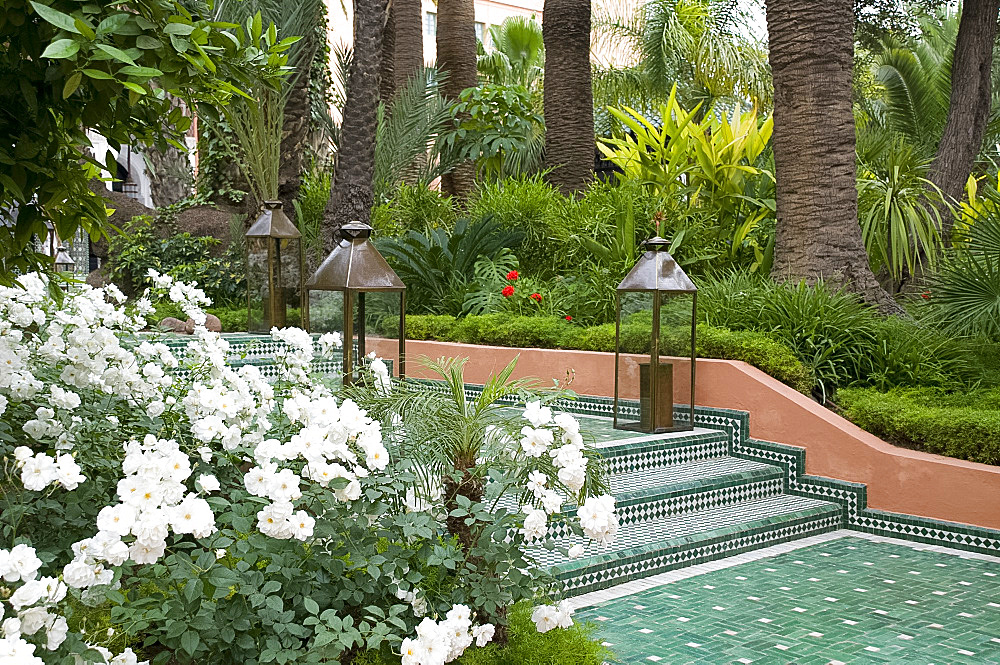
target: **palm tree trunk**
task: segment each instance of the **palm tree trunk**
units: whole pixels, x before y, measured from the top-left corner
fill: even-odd
[[[592,178],[596,144],[594,130],[593,96],[590,58],[591,0],[545,0],[543,16],[543,35],[545,50],[543,97],[545,123],[545,165],[552,170],[547,179],[567,194],[585,189]]]
[[[942,192],[947,200],[958,201],[963,197],[965,185],[980,151],[991,110],[992,63],[1000,0],[964,0],[952,63],[950,103],[946,124],[928,177]],[[952,216],[943,210],[944,238],[948,239],[954,221]]]
[[[423,26],[421,0],[393,0],[395,40],[394,61],[395,90],[397,91],[404,87],[413,75],[422,70],[424,62]]]
[[[387,0],[354,0],[354,50],[349,74],[335,178],[323,223],[325,251],[331,251],[334,245],[334,231],[349,221],[369,222],[374,199],[373,179],[374,175],[375,142],[383,30]]]
[[[858,219],[854,119],[852,111],[853,9],[852,0],[766,0],[766,11],[775,94],[773,144],[776,172],[777,230],[772,274],[775,278],[814,281],[821,279],[849,288],[887,314],[903,311],[877,281],[870,268]]]
[[[477,62],[477,42],[475,32],[475,9],[473,0],[439,0],[438,5],[436,42],[438,70],[449,73],[442,91],[443,96],[450,101],[457,100],[462,90],[478,85]],[[462,199],[469,195],[474,185],[475,169],[471,162],[465,161],[456,166],[454,170],[442,177],[442,191]]]
[[[396,90],[394,73],[396,54],[396,43],[395,39],[396,31],[395,25],[396,15],[396,0],[388,0],[382,37],[381,59],[379,93],[380,99],[388,111]]]

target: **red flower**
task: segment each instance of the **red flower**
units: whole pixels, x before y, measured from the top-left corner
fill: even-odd
[[[931,295],[930,291],[926,291],[921,294],[921,297],[925,299],[929,299]]]
[[[563,318],[568,321],[572,321],[573,319],[574,318],[570,315],[567,315]]]
[[[501,292],[504,297],[508,298],[514,294],[514,287],[509,285],[508,285],[503,288]]]
[[[541,294],[537,293],[532,293],[529,297],[537,302],[541,302],[542,298]]]
[[[519,273],[517,270],[513,270],[508,273],[507,272],[506,279],[509,281],[516,281],[519,277]]]

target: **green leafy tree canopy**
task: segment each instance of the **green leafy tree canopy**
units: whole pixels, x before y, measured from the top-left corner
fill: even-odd
[[[45,233],[45,223],[50,221],[61,238],[70,238],[81,228],[96,240],[111,229],[104,199],[90,190],[87,184],[104,169],[115,174],[114,166],[102,164],[90,154],[86,129],[98,132],[116,149],[124,145],[173,145],[184,150],[180,141],[192,122],[183,107],[211,117],[231,99],[262,80],[272,85],[287,72],[286,51],[296,38],[278,39],[274,25],[264,28],[259,13],[241,25],[210,20],[211,8],[203,5],[201,14],[170,0],[140,0],[124,3],[108,0],[0,0],[0,208],[11,223],[0,224],[0,282],[10,283],[15,272],[45,268],[50,260],[32,250],[31,237]]]

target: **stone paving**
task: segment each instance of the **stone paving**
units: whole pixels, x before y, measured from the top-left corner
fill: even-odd
[[[622,663],[796,663],[800,664],[877,663],[1000,663],[1000,560],[990,557],[839,531],[780,547],[791,551],[733,565],[723,561],[708,565],[708,573],[690,569],[666,574],[681,578],[664,584],[655,578],[636,584],[655,587],[621,597],[629,585],[576,598],[575,605],[598,604],[578,610],[576,619],[597,623],[601,636]]]

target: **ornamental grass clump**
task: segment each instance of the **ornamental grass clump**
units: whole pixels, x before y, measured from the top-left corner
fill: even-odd
[[[413,451],[411,434],[449,430],[455,419],[426,420],[423,431],[407,417],[416,401],[405,386],[391,383],[386,365],[376,358],[367,363],[368,377],[356,394],[341,394],[339,383],[311,374],[315,356],[334,357],[342,341],[334,335],[314,338],[300,329],[273,329],[275,376],[269,378],[254,364],[231,367],[228,341],[204,328],[207,299],[200,288],[151,272],[152,288],[130,307],[116,287],[54,292],[44,275],[22,276],[18,287],[0,289],[0,454],[5,458],[0,484],[5,500],[0,510],[0,654],[20,664],[79,662],[132,665],[138,662],[287,663],[350,662],[362,649],[388,649],[400,655],[407,639],[418,647],[409,663],[444,663],[504,632],[505,610],[514,600],[537,598],[544,579],[520,530],[539,532],[521,511],[490,512],[484,502],[461,501],[462,493],[432,495],[427,458]],[[549,429],[565,463],[546,457],[530,465],[505,442],[504,461],[482,476],[477,454],[465,458],[472,484],[500,488],[497,498],[527,493],[520,470],[552,473],[547,490],[579,485],[579,470],[563,479],[558,470],[585,467],[574,501],[597,495],[596,466],[564,451],[568,445],[589,461],[568,419],[538,424]],[[142,332],[155,297],[167,297],[195,322],[195,333],[180,344]],[[610,498],[583,515],[579,529],[606,541],[618,526]],[[524,421],[515,413],[491,413],[491,429],[476,429],[499,447],[504,432],[517,436]],[[453,519],[461,509],[473,516],[469,539]],[[523,505],[543,505],[537,497],[524,496]]]

